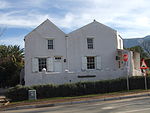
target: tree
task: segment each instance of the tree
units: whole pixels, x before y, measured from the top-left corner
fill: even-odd
[[[144,59],[149,57],[149,55],[145,52],[141,46],[133,46],[135,47],[127,48],[127,50],[128,50],[140,53],[141,60],[143,57]]]
[[[18,83],[19,85],[19,80],[20,70],[22,69],[23,65],[23,61],[24,53],[23,55],[24,50],[19,47],[21,46],[13,45],[15,46],[10,45],[8,46],[4,45],[0,45],[0,79],[1,87],[4,86],[2,87],[8,86],[8,87],[17,85]]]
[[[7,28],[1,27],[0,28],[0,37],[3,35],[6,29]],[[0,68],[3,69],[3,68],[0,64]],[[0,62],[1,62],[1,61],[0,60]]]
[[[150,40],[145,40],[141,45],[144,50],[148,55],[150,58]]]

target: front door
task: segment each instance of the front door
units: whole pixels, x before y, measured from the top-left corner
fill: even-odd
[[[57,72],[62,72],[62,58],[60,57],[55,57],[54,66],[54,71]]]

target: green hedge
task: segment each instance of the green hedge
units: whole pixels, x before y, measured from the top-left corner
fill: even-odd
[[[7,97],[13,101],[18,101],[27,100],[28,98],[28,90],[32,89],[30,88],[32,87],[24,87],[26,86],[17,85],[17,86],[9,89],[6,93],[6,97]]]
[[[25,86],[20,86],[20,85],[9,89],[7,93],[6,94],[7,98],[11,99],[12,101],[16,101],[27,100],[28,98],[28,90],[31,89],[35,89],[37,92],[37,97],[38,99],[56,97],[74,96],[75,96],[91,94],[96,94],[101,93],[99,94],[106,93],[115,92],[119,91],[123,91],[127,90],[126,79],[127,78],[118,78],[120,79],[107,80],[91,82],[82,82],[69,84],[57,85],[47,84],[49,85],[39,85],[27,87]],[[131,90],[136,89],[143,89],[145,88],[144,83],[144,77],[131,77],[130,79],[129,77],[130,88]],[[148,88],[150,88],[150,77],[147,77],[147,80]]]

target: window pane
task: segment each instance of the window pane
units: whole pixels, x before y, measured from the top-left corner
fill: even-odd
[[[47,69],[46,62],[46,58],[39,58],[39,71],[42,71],[43,68]]]
[[[93,38],[87,38],[87,43],[88,49],[93,49]]]
[[[87,57],[87,69],[95,69],[95,57]]]
[[[53,40],[48,40],[49,42],[49,44],[53,44]]]
[[[48,40],[48,49],[53,49],[53,40]]]
[[[55,60],[61,60],[61,57],[55,57]]]
[[[93,43],[93,39],[92,38],[88,38],[87,41],[89,43]]]

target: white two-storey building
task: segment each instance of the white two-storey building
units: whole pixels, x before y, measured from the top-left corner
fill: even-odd
[[[40,25],[26,36],[25,37],[25,85],[49,84],[60,84],[76,82],[84,81],[88,81],[103,80],[116,78],[128,75],[140,75],[140,59],[139,54],[124,50],[123,49],[123,40],[117,31],[98,22],[94,20],[93,22],[78,29],[68,34],[66,34],[50,21],[48,19]],[[128,65],[124,62],[122,58],[123,54],[128,54]]]

